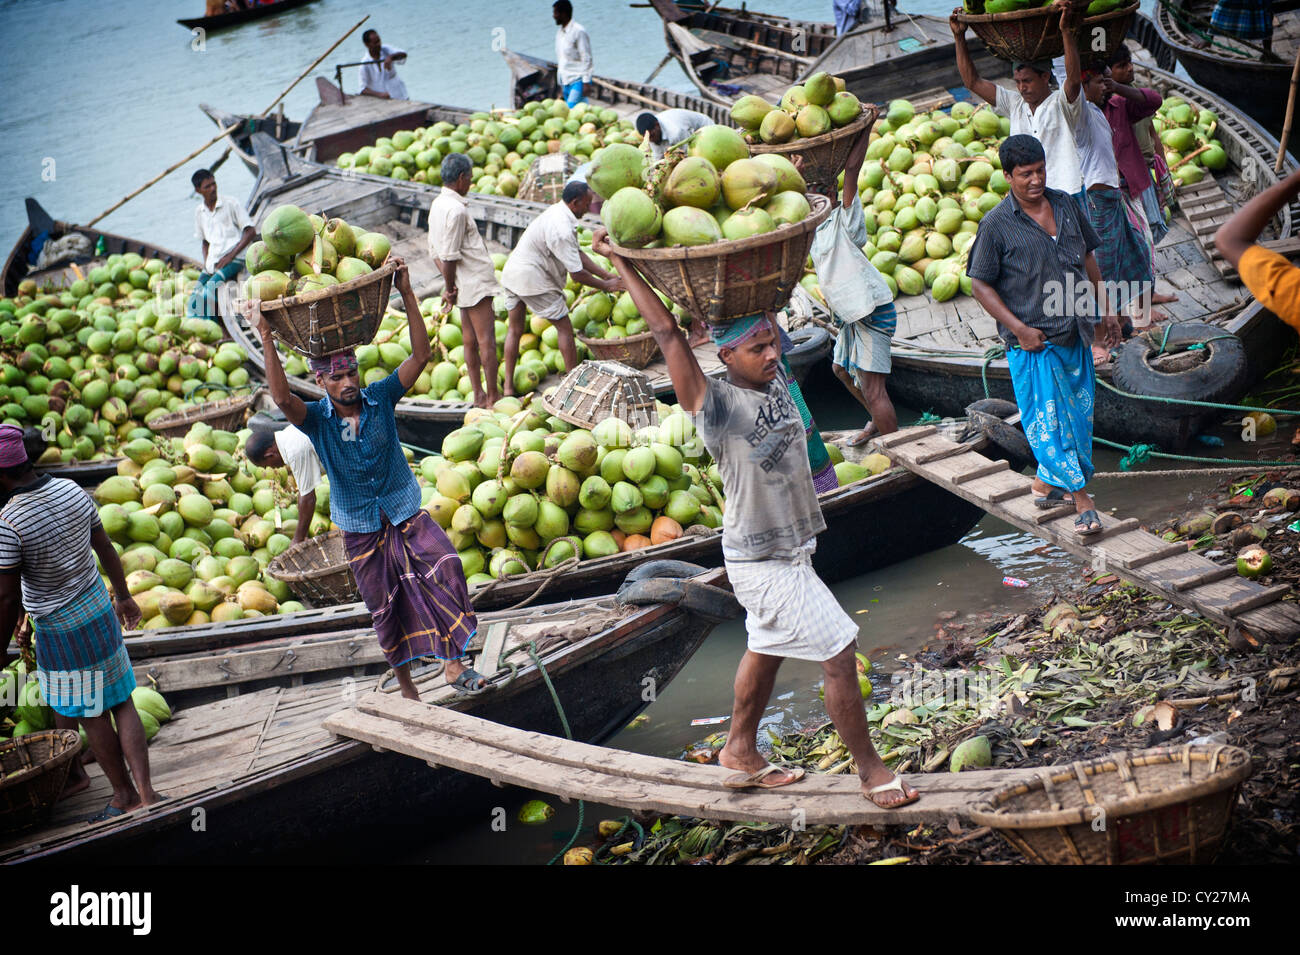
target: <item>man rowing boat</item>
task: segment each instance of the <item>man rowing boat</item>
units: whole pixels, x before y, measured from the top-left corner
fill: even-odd
[[[447,684],[462,693],[480,692],[487,680],[460,661],[477,625],[460,559],[444,532],[420,504],[420,490],[404,455],[397,432],[394,408],[426,367],[431,351],[428,333],[404,263],[397,258],[394,284],[404,300],[412,354],[389,376],[361,389],[355,355],[349,350],[310,361],[317,380],[328,396],[308,404],[290,391],[269,324],[262,320],[260,302],[248,301],[245,315],[262,336],[270,394],[287,419],[309,437],[330,480],[330,518],[342,529],[346,553],[361,596],[371,614],[381,649],[396,675],[403,697],[420,699],[410,675],[410,662],[428,655],[443,661]]]
[[[695,415],[701,436],[720,469],[728,495],[724,517],[723,552],[731,585],[747,614],[748,647],[736,675],[732,727],[718,762],[739,773],[725,781],[728,788],[774,788],[795,783],[803,776],[803,769],[786,769],[767,763],[756,747],[757,725],[772,693],[778,669],[785,657],[817,661],[824,667],[826,708],[856,762],[864,795],[881,808],[892,809],[914,802],[920,795],[886,767],[872,745],[857,680],[855,652],[858,629],[810,565],[817,533],[825,529],[810,468],[803,420],[781,374],[778,331],[771,315],[752,315],[730,324],[719,338],[719,356],[727,368],[727,381],[707,378],[670,312],[601,229],[595,235],[592,248],[610,259],[661,348],[681,407]]]

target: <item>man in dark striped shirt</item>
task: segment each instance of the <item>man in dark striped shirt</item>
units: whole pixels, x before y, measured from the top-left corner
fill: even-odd
[[[1091,457],[1095,381],[1091,348],[1097,323],[1101,324],[1096,336],[1106,347],[1120,343],[1120,322],[1107,308],[1100,316],[1097,302],[1108,303],[1095,255],[1100,239],[1069,194],[1047,187],[1044,148],[1033,136],[1015,135],[1005,140],[998,153],[1011,193],[982,220],[968,252],[967,274],[971,277],[974,296],[1000,326],[1023,428],[1039,464],[1033,485],[1041,508],[1072,502],[1079,516],[1074,525],[1080,537],[1093,537],[1103,529],[1091,498],[1083,489],[1093,473]]]

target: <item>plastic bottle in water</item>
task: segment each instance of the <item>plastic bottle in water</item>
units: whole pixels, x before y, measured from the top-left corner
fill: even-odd
[[[97,238],[94,251],[96,256],[104,256],[106,253],[106,245],[104,237],[102,235]]]

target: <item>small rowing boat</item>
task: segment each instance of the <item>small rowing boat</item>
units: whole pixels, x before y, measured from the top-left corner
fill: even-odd
[[[220,14],[193,18],[177,19],[179,24],[188,28],[209,31],[237,26],[243,23],[276,15],[316,1],[314,0],[272,0],[272,2],[260,3],[256,2],[249,6]]]

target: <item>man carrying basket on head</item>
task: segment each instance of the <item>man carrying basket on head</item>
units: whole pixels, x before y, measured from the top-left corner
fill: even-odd
[[[402,296],[410,333],[411,355],[389,376],[361,389],[355,355],[351,349],[310,361],[316,379],[328,396],[308,404],[291,392],[268,321],[262,319],[260,302],[248,301],[244,312],[262,338],[266,360],[266,376],[273,400],[291,423],[309,437],[330,480],[330,519],[342,529],[346,552],[360,595],[371,613],[381,649],[395,672],[404,698],[420,699],[409,670],[412,660],[431,655],[444,662],[446,682],[460,693],[476,694],[487,686],[484,677],[460,661],[478,626],[461,563],[447,536],[420,504],[420,492],[398,438],[394,408],[426,366],[431,354],[428,333],[404,263],[395,258],[394,285]]]
[[[855,652],[858,629],[810,565],[816,537],[826,526],[817,500],[803,417],[783,378],[778,330],[772,314],[746,316],[713,331],[728,376],[724,382],[706,377],[672,315],[630,262],[622,258],[602,228],[595,233],[593,250],[609,257],[661,348],[680,404],[695,417],[700,434],[720,469],[728,495],[723,532],[723,552],[732,588],[745,610],[749,645],[736,674],[732,729],[718,758],[721,765],[738,772],[724,782],[729,789],[776,788],[798,782],[805,773],[767,763],[756,747],[756,732],[784,657],[816,661],[824,668],[826,709],[856,761],[864,796],[884,810],[914,803],[920,795],[886,767],[872,745],[857,678]]]

